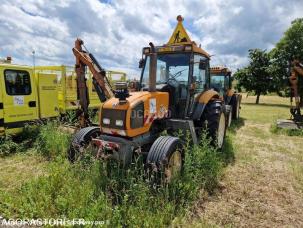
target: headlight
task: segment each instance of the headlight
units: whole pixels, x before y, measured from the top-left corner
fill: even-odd
[[[121,126],[119,127],[123,126],[123,120],[116,120],[116,123],[115,121],[116,126]]]
[[[108,125],[110,124],[110,119],[107,118],[103,118],[103,124]]]

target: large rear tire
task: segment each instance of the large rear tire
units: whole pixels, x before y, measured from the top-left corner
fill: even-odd
[[[215,101],[210,101],[206,106],[202,116],[202,121],[204,122],[204,126],[206,126],[208,133],[211,139],[212,144],[219,149],[222,149],[224,144],[227,124],[226,121],[226,116],[223,110],[223,106],[222,102],[218,100],[213,100]]]
[[[157,177],[162,181],[166,183],[170,183],[174,178],[178,177],[181,173],[183,165],[183,161],[184,155],[181,142],[179,138],[170,136],[161,136],[153,143],[149,151],[147,158],[147,164],[155,171],[156,169]]]
[[[239,120],[240,114],[240,100],[239,96],[233,95],[231,101],[231,105],[233,110],[232,115],[233,119],[237,120],[238,118]]]
[[[70,147],[68,151],[68,158],[70,162],[74,162],[80,158],[84,151],[89,145],[93,138],[95,138],[101,134],[100,129],[99,127],[87,127],[79,130],[72,138]]]
[[[228,114],[228,117],[227,126],[230,127],[232,122],[233,108],[234,107],[230,106],[230,110]]]

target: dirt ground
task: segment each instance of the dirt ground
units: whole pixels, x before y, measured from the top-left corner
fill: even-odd
[[[233,150],[235,157],[235,161],[227,166],[219,190],[211,196],[205,197],[202,195],[200,199],[193,208],[189,215],[188,224],[199,227],[203,224],[216,226],[239,227],[303,227],[303,136],[288,136],[280,134],[272,133],[270,129],[278,118],[289,118],[288,109],[288,100],[273,96],[261,97],[261,104],[257,105],[254,104],[255,97],[248,97],[244,96],[240,119],[229,133],[233,143]]]

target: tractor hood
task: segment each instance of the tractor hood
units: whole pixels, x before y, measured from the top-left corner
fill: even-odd
[[[139,102],[145,100],[149,97],[151,93],[149,92],[131,92],[129,97],[127,98],[126,99],[126,103],[122,103],[122,105],[119,101],[119,99],[114,97],[108,100],[103,104],[102,108],[109,109],[125,110],[135,105]]]

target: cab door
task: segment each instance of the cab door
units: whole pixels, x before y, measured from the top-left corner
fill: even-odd
[[[3,67],[0,72],[2,77],[1,83],[3,88],[2,92],[4,111],[4,127],[10,129],[23,127],[26,122],[38,119],[38,113],[37,90],[35,85],[35,81],[34,77],[33,72],[30,68],[26,67],[16,67],[16,68],[8,66],[9,67]]]

